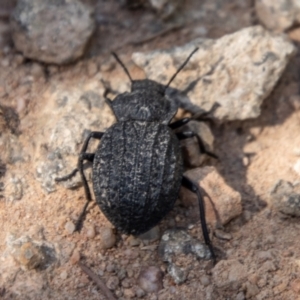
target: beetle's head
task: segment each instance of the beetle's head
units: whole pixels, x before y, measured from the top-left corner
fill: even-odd
[[[168,99],[165,93],[170,84],[187,63],[191,57],[199,48],[195,48],[188,57],[173,75],[169,81],[165,86],[155,81],[149,79],[141,80],[133,80],[128,70],[118,56],[114,52],[112,54],[122,67],[130,80],[132,85],[131,93],[124,93],[117,96],[114,101],[110,101],[107,97],[108,103],[119,121],[136,120],[141,121],[156,122],[156,121],[167,125],[176,113],[177,107],[175,103]]]
[[[176,113],[177,107],[165,94],[165,86],[158,83],[152,80],[146,79],[144,80],[136,80],[132,81],[132,88],[130,93],[124,93],[117,96],[113,101],[109,103],[114,113],[119,121],[124,121],[133,120],[153,122],[159,122],[167,125]]]

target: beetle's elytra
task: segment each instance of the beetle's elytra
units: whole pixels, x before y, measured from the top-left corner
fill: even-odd
[[[108,98],[106,91],[105,96],[106,101],[116,116],[117,122],[104,132],[91,132],[83,146],[79,158],[77,167],[71,174],[55,180],[60,181],[69,179],[79,171],[83,182],[87,201],[77,223],[76,230],[80,228],[88,203],[92,199],[89,187],[83,169],[83,160],[93,161],[93,188],[97,204],[105,215],[118,230],[127,234],[137,235],[147,231],[157,224],[173,207],[178,195],[180,186],[183,185],[198,195],[201,222],[204,238],[211,251],[213,259],[215,257],[206,226],[204,204],[198,186],[189,179],[183,175],[183,164],[179,140],[197,136],[201,152],[216,157],[211,153],[206,151],[200,138],[194,132],[186,131],[174,134],[173,130],[189,122],[189,117],[170,124],[177,111],[172,102],[164,93],[171,82],[198,49],[195,49],[172,77],[166,86],[149,79],[133,81],[128,71],[117,55],[113,54],[128,76],[131,82],[131,92],[126,92],[117,96],[113,101]],[[101,140],[95,153],[86,153],[90,138],[95,138]]]

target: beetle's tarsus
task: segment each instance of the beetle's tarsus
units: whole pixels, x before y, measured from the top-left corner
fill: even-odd
[[[189,118],[184,118],[182,119],[181,119],[177,121],[170,124],[169,125],[170,128],[173,129],[173,130],[178,128],[186,124],[192,120]]]
[[[76,175],[79,170],[77,169],[79,168],[75,168],[71,173],[66,175],[62,177],[58,177],[54,179],[57,182],[65,181],[70,179]]]
[[[86,215],[86,211],[88,206],[90,202],[91,201],[86,201],[86,202],[76,222],[75,227],[75,231],[78,231],[78,233],[81,229]]]
[[[188,178],[185,176],[183,176],[182,183],[182,185],[197,195],[199,207],[201,225],[204,239],[205,243],[208,247],[211,253],[211,256],[214,263],[216,262],[216,256],[210,239],[206,222],[205,211],[205,204],[201,194],[198,186]]]

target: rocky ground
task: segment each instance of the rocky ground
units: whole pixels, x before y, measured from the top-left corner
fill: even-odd
[[[300,299],[300,251],[298,240],[300,209],[300,113],[299,72],[300,10],[295,1],[239,0],[218,1],[176,0],[154,1],[61,1],[53,2],[21,0],[0,2],[0,229],[0,299],[205,299],[209,300],[228,299]],[[192,193],[182,188],[174,209],[160,224],[139,238],[117,233],[95,203],[91,203],[81,232],[75,232],[75,224],[85,201],[80,175],[59,184],[53,179],[66,174],[74,168],[83,141],[91,130],[104,131],[116,121],[103,97],[104,88],[111,87],[110,98],[130,89],[128,77],[109,53],[116,50],[134,79],[151,78],[165,85],[195,46],[200,48],[178,75],[166,93],[179,108],[176,119],[198,115],[212,109],[209,122],[192,121],[188,128],[200,134],[207,149],[218,155],[218,160],[200,153],[195,140],[182,142],[187,176],[199,184],[205,201],[207,222],[218,262],[214,265],[202,236],[197,199]],[[91,172],[88,164],[85,172],[90,181]]]

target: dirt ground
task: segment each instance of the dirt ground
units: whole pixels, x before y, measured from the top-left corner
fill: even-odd
[[[132,77],[143,77],[143,72],[129,62],[132,52],[168,48],[186,43],[200,35],[210,38],[217,38],[245,27],[258,24],[253,7],[253,0],[219,0],[209,1],[187,0],[182,4],[181,16],[162,21],[156,13],[147,8],[131,10],[121,6],[118,1],[88,1],[96,9],[97,29],[85,57],[74,64],[62,67],[42,65],[25,59],[10,46],[2,45],[0,80],[10,92],[0,98],[2,111],[0,126],[3,141],[17,141],[11,152],[26,152],[28,157],[9,159],[5,145],[1,145],[6,151],[0,158],[0,179],[3,195],[0,199],[0,252],[1,256],[0,299],[105,299],[101,291],[81,270],[76,263],[78,256],[106,282],[118,276],[120,283],[113,291],[118,299],[210,299],[214,300],[223,299],[300,299],[300,275],[299,218],[285,217],[272,208],[269,191],[280,180],[299,182],[300,176],[293,168],[300,157],[300,108],[299,79],[300,55],[293,58],[271,95],[264,101],[260,118],[212,125],[215,141],[215,153],[219,156],[219,161],[211,161],[228,185],[242,195],[243,214],[222,229],[228,238],[212,237],[219,263],[214,267],[210,261],[198,261],[188,257],[186,263],[192,266],[186,281],[178,286],[166,272],[166,265],[159,259],[157,251],[158,241],[146,242],[134,247],[130,246],[130,239],[124,235],[117,236],[117,243],[113,248],[106,250],[99,249],[101,228],[110,226],[95,203],[90,206],[83,231],[70,234],[66,228],[66,221],[75,220],[84,202],[84,192],[82,188],[71,190],[59,186],[55,192],[46,194],[35,177],[37,133],[46,121],[39,117],[47,100],[45,93],[54,82],[75,85],[89,79],[92,65],[103,66],[110,60],[110,51],[114,50],[121,54],[129,66]],[[26,235],[36,240],[44,240],[53,245],[60,259],[45,270],[25,270],[8,255],[8,240],[10,236],[21,237]],[[158,266],[164,272],[163,289],[158,293],[137,294],[136,290],[138,273],[142,266]],[[184,226],[188,224],[186,209],[179,203],[160,225],[161,232],[171,225]],[[12,201],[6,195],[17,186],[10,181],[17,175],[27,181],[21,199]],[[198,238],[202,239],[199,221],[190,232]],[[125,78],[120,67],[114,70],[114,76]],[[104,68],[103,74],[108,81],[112,75]],[[192,13],[202,17],[190,19]],[[90,233],[89,228],[95,228],[95,235]],[[0,25],[5,28],[5,17]],[[234,268],[237,263],[242,267]]]

